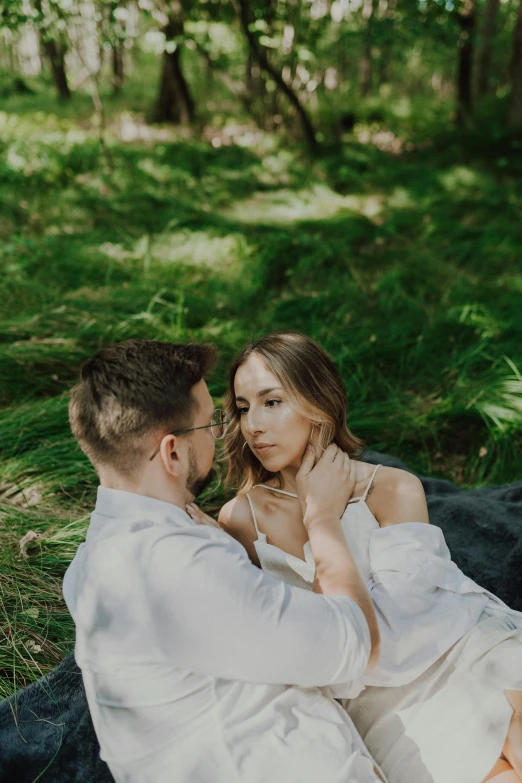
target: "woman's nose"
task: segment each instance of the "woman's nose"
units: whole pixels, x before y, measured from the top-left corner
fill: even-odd
[[[262,414],[257,411],[253,411],[251,407],[246,415],[245,429],[248,435],[253,435],[264,431],[264,426]]]

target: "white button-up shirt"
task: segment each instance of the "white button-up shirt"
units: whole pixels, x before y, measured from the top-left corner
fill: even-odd
[[[224,531],[195,523],[180,507],[148,497],[100,487],[85,543],[81,545],[64,578],[63,594],[76,626],[75,657],[82,671],[87,697],[102,756],[119,783],[373,783],[378,780],[372,761],[349,717],[324,687],[361,677],[370,655],[369,629],[360,607],[347,596],[323,596],[286,584],[252,565],[244,548]]]

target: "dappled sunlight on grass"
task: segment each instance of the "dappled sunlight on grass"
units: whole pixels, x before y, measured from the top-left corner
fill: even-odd
[[[124,263],[128,259],[141,262],[145,274],[154,263],[167,264],[174,264],[178,263],[216,267],[230,271],[238,266],[250,254],[247,240],[240,234],[231,233],[225,236],[217,236],[211,231],[171,230],[176,223],[176,219],[163,231],[155,235],[144,235],[127,248],[121,244],[105,242],[98,248],[102,254],[119,263]]]
[[[88,128],[84,129],[78,127],[78,117],[67,119],[62,116],[42,111],[25,114],[7,113],[0,110],[0,136],[13,139],[15,144],[22,144],[34,141],[45,144],[66,143],[70,144],[83,143],[93,135]]]
[[[149,252],[164,263],[169,262],[173,263],[180,262],[197,265],[208,265],[214,267],[220,267],[224,270],[238,267],[238,264],[245,262],[249,255],[248,243],[243,236],[236,234],[231,234],[227,236],[213,236],[209,231],[182,231],[169,234],[164,232],[154,239]]]
[[[317,184],[308,189],[296,191],[281,189],[266,193],[258,192],[255,196],[235,203],[221,212],[225,217],[242,222],[288,224],[301,221],[329,219],[343,213],[349,220],[349,213],[361,215],[373,220],[381,213],[383,197],[379,194],[342,196],[324,185]]]

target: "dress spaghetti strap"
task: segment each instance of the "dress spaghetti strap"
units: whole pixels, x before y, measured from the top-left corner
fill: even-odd
[[[291,497],[298,498],[297,494],[275,488],[265,484],[257,484],[252,488],[259,487],[265,488],[274,492],[286,495]]]
[[[359,501],[365,502],[374,480],[377,471],[381,465],[377,464],[374,469],[363,495],[355,498],[351,498],[348,503]],[[277,493],[283,494],[292,497],[297,498],[297,495],[265,484],[258,484],[253,487],[261,487]],[[247,493],[247,497],[250,503],[256,526],[257,531],[257,523],[255,517],[252,501]]]
[[[370,478],[370,480],[363,495],[362,500],[365,501],[372,485],[377,471],[381,465],[377,464]]]
[[[372,485],[375,476],[377,471],[381,465],[379,464],[375,466],[363,496],[358,496],[349,500],[348,503],[349,504],[356,501],[359,502],[366,502],[366,499]]]
[[[257,522],[254,506],[249,494],[250,493],[246,493],[246,497],[249,503],[257,535],[257,539],[263,538],[265,534],[260,534],[260,533]]]

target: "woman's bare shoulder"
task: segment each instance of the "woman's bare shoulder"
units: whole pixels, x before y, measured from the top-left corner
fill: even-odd
[[[381,466],[377,472],[368,499],[368,504],[371,508],[372,512],[382,527],[403,522],[420,522],[429,523],[429,518],[425,494],[422,483],[418,477],[411,473],[401,469],[385,466]]]
[[[258,557],[255,549],[254,542],[257,538],[257,532],[255,527],[249,502],[245,494],[239,494],[226,503],[221,509],[219,514],[218,521],[221,527],[243,545],[247,551],[250,559],[254,564],[259,565]]]
[[[252,514],[248,500],[245,494],[239,494],[226,503],[220,510],[218,521],[221,526],[231,534],[234,535],[234,531],[238,531],[253,528],[255,534],[255,527],[253,523]]]
[[[375,480],[379,486],[396,492],[403,491],[407,488],[412,489],[423,490],[422,483],[418,477],[406,470],[387,466],[381,465],[375,476]]]

